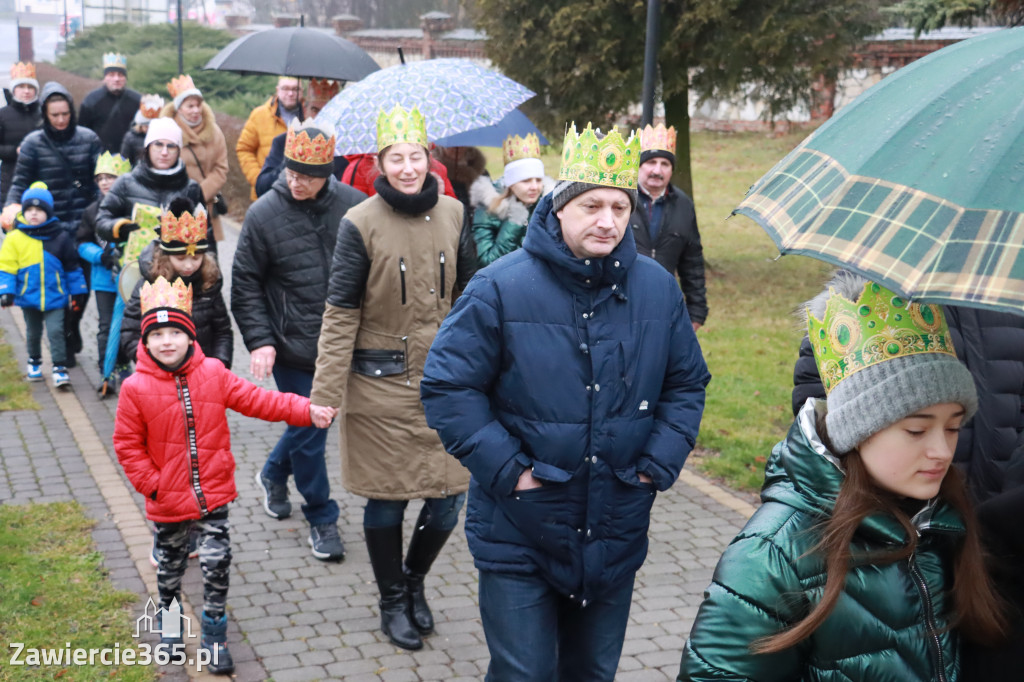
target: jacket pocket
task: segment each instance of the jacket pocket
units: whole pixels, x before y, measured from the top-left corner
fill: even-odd
[[[396,350],[358,349],[353,352],[351,369],[354,373],[371,377],[384,377],[402,374],[406,371],[406,356],[404,351]]]
[[[399,264],[401,283],[401,301],[402,305],[406,305],[407,301],[406,280],[406,273],[407,267],[403,257],[399,259]]]

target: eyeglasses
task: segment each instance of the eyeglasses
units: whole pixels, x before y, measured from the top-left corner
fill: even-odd
[[[158,150],[178,151],[179,145],[172,143],[166,143],[159,141],[155,141],[150,144]]]
[[[314,184],[318,179],[318,178],[311,176],[295,173],[290,170],[286,169],[285,172],[286,183],[307,186]]]
[[[278,90],[282,92],[297,93],[300,91],[300,88],[296,86],[289,87],[283,86],[278,86]]]

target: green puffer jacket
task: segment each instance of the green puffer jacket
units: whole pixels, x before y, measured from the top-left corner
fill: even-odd
[[[523,203],[514,195],[507,196],[492,212],[490,204],[499,194],[498,188],[485,176],[481,176],[472,186],[470,192],[470,203],[477,207],[473,216],[472,235],[476,245],[478,262],[480,269],[521,247],[526,234],[527,226],[538,203],[528,206]],[[551,178],[544,176],[541,197],[553,190],[554,182]]]
[[[951,617],[952,596],[945,593],[952,585],[952,549],[965,531],[958,513],[942,502],[928,504],[913,519],[920,538],[913,558],[886,565],[864,565],[850,569],[845,590],[831,614],[810,638],[783,652],[754,656],[748,648],[755,640],[778,632],[802,619],[821,597],[827,575],[820,555],[809,553],[820,537],[813,529],[822,518],[830,515],[843,475],[815,431],[815,409],[822,410],[825,402],[810,400],[799,413],[785,441],[776,446],[768,462],[762,496],[764,503],[726,550],[717,567],[683,653],[678,681],[735,680],[758,682],[955,682],[959,676],[959,648],[956,633],[942,632]],[[893,516],[879,514],[864,520],[854,542],[854,554],[905,544],[906,534]]]

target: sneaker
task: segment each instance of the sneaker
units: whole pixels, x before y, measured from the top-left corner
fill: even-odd
[[[284,519],[290,516],[292,507],[288,499],[288,490],[286,484],[275,483],[258,471],[256,475],[257,486],[263,491],[263,506],[267,515],[276,519]]]
[[[345,550],[338,531],[336,523],[325,523],[311,526],[309,542],[312,548],[312,553],[315,558],[325,561],[342,561],[345,555]]]
[[[42,364],[41,360],[29,359],[27,365],[27,381],[32,382],[43,381]]]
[[[52,370],[52,378],[54,386],[58,388],[69,386],[71,382],[67,370],[65,366],[54,366]]]

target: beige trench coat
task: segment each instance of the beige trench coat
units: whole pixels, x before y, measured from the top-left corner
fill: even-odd
[[[212,109],[203,101],[202,106],[202,122],[194,128],[188,125],[176,110],[172,101],[161,112],[161,117],[173,118],[182,131],[184,144],[180,156],[185,165],[189,177],[199,183],[202,189],[206,208],[209,213],[215,197],[226,182],[228,170],[228,157],[225,137],[216,122]],[[210,223],[214,237],[218,242],[224,238],[219,218],[212,216]]]
[[[463,211],[461,202],[442,195],[434,208],[416,217],[395,211],[380,196],[371,197],[350,210],[344,218],[360,232],[370,265],[360,308],[345,308],[326,304],[311,397],[313,403],[341,408],[341,454],[343,483],[348,491],[368,498],[392,500],[445,497],[468,490],[469,472],[444,449],[436,432],[427,426],[418,391],[427,352],[457,293],[454,288]],[[353,372],[353,353],[364,350],[402,351],[405,356],[404,372],[393,368],[390,377]],[[406,301],[402,302],[403,263]],[[442,251],[444,259],[442,284]]]

